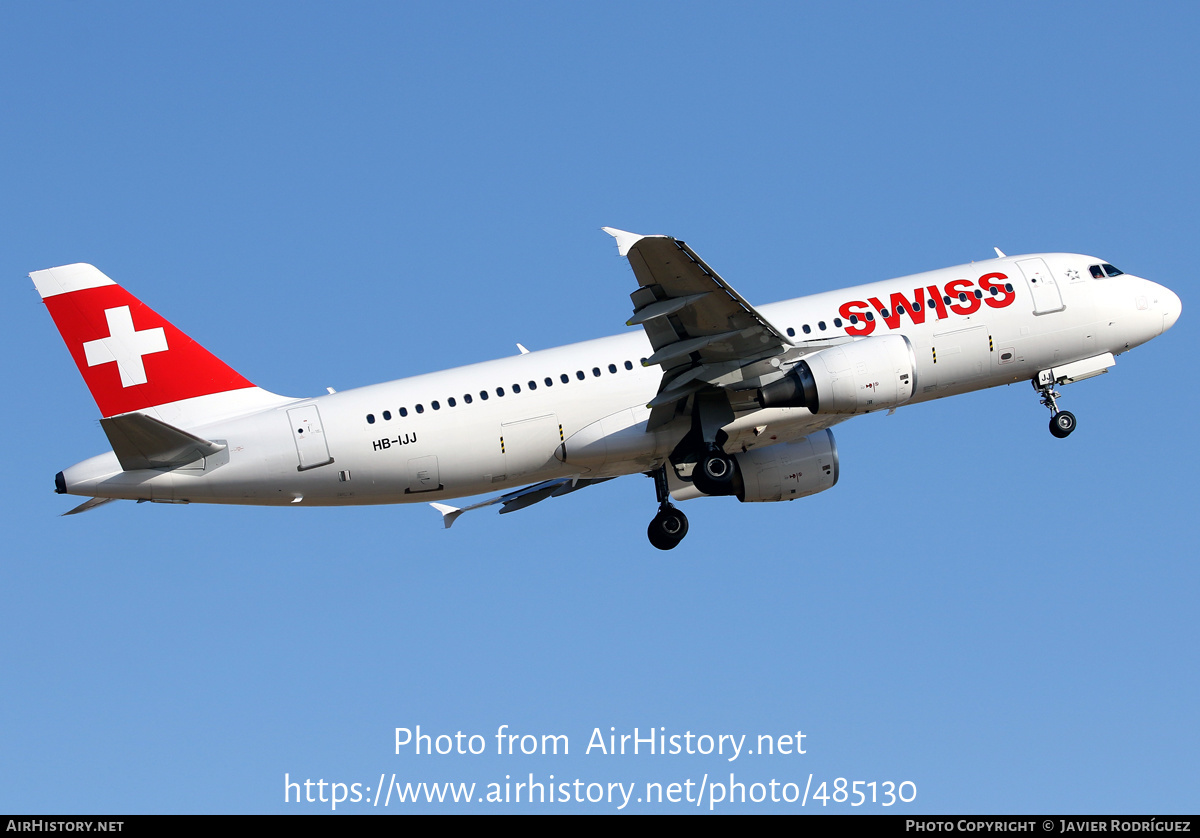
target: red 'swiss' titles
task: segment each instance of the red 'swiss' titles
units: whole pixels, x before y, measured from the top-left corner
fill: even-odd
[[[902,292],[893,292],[886,303],[875,297],[843,303],[839,309],[840,316],[849,322],[852,317],[858,322],[850,322],[845,327],[846,334],[864,337],[873,333],[878,322],[883,322],[891,331],[900,328],[902,318],[906,316],[915,324],[923,324],[931,311],[939,319],[946,319],[952,313],[967,315],[977,312],[983,304],[997,309],[1009,306],[1017,297],[1004,273],[987,273],[976,282],[968,279],[953,279],[940,289],[936,286],[918,287],[912,293],[911,299]],[[870,320],[865,316],[872,311]]]

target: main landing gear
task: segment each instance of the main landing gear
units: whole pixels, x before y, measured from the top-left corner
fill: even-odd
[[[1035,380],[1034,385],[1041,394],[1041,404],[1050,409],[1052,414],[1049,424],[1050,433],[1057,438],[1066,438],[1075,430],[1077,422],[1075,417],[1071,412],[1058,410],[1056,399],[1060,397],[1060,393],[1053,390],[1053,382],[1040,385]]]
[[[650,543],[656,548],[662,550],[670,550],[677,546],[688,533],[688,521],[685,515],[670,503],[665,465],[648,474],[654,479],[657,499],[659,503],[659,512],[650,523],[647,532]]]
[[[709,448],[697,463],[693,470],[692,477],[693,484],[700,491],[709,496],[718,496],[732,494],[735,465],[733,459],[718,447],[714,446]]]

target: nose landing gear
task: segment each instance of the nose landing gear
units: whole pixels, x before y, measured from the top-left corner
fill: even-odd
[[[1041,392],[1041,404],[1050,409],[1052,414],[1049,424],[1050,433],[1057,438],[1066,438],[1075,430],[1077,423],[1075,416],[1067,411],[1059,411],[1056,400],[1062,395],[1053,389],[1052,383],[1040,385],[1035,382],[1034,386]]]
[[[659,512],[650,523],[647,532],[650,543],[659,550],[670,550],[677,546],[688,533],[688,518],[670,503],[665,465],[648,474],[654,479],[657,499],[659,503]]]
[[[1076,420],[1073,414],[1067,411],[1062,411],[1052,416],[1050,423],[1050,431],[1056,438],[1064,438],[1070,434],[1075,428],[1076,424]]]

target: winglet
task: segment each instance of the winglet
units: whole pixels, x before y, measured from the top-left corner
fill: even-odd
[[[430,503],[430,505],[442,514],[445,528],[449,529],[457,518],[461,514],[466,510],[444,504],[436,503]]]
[[[643,235],[629,232],[610,227],[603,227],[602,230],[616,239],[619,255],[625,258],[633,246],[639,241],[644,238],[665,238],[665,236],[658,235],[654,236]]]

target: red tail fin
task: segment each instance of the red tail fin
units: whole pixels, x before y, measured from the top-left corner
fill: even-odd
[[[251,388],[255,386],[90,264],[73,264],[30,274],[103,416],[107,417],[208,395]]]

